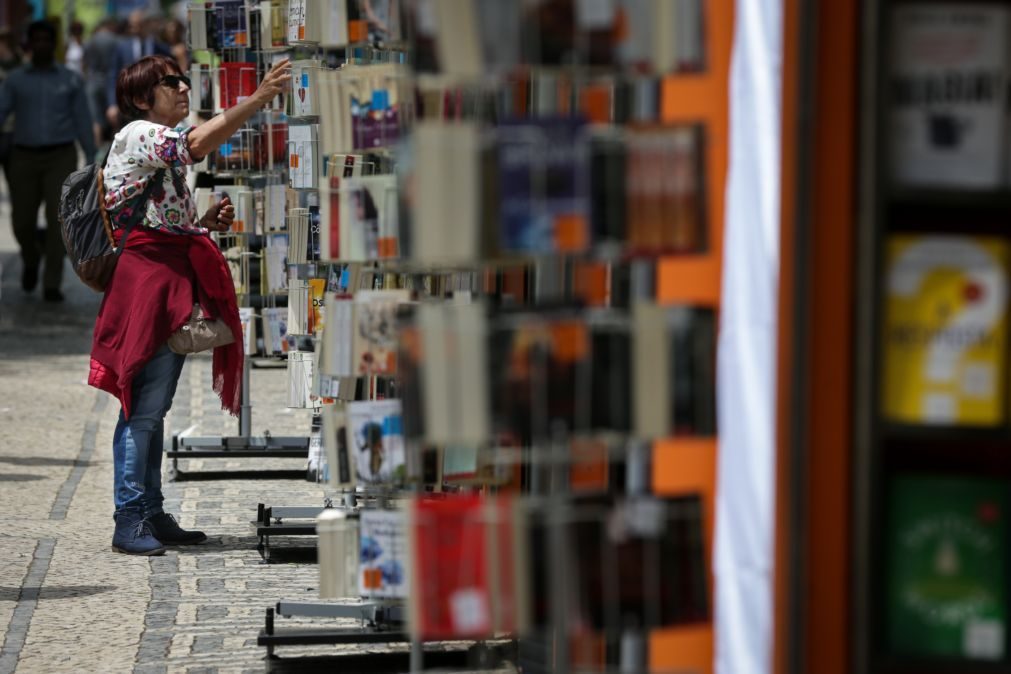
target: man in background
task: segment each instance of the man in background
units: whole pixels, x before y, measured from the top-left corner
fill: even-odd
[[[103,149],[111,140],[114,134],[105,114],[109,105],[115,103],[114,99],[110,101],[107,97],[107,81],[113,71],[113,65],[119,39],[118,32],[119,22],[113,18],[106,18],[96,28],[84,46],[83,62],[85,85],[96,137],[96,144]]]
[[[57,33],[51,22],[39,21],[28,26],[28,42],[31,52],[31,63],[14,70],[0,86],[0,126],[11,113],[15,113],[14,146],[11,156],[9,176],[14,232],[20,248],[23,266],[22,287],[28,293],[37,286],[41,255],[36,236],[36,222],[40,203],[45,202],[46,215],[44,299],[51,302],[63,301],[61,288],[65,251],[58,216],[59,201],[64,180],[77,166],[77,150],[73,141],[79,142],[87,163],[94,161],[95,147],[91,119],[82,77],[54,61]]]
[[[113,57],[112,67],[108,74],[106,85],[106,96],[109,103],[106,109],[106,117],[113,130],[118,130],[121,121],[118,107],[116,103],[116,79],[120,71],[144,57],[154,55],[172,56],[170,49],[155,37],[156,21],[145,21],[144,11],[134,10],[128,16],[124,33],[120,39]]]

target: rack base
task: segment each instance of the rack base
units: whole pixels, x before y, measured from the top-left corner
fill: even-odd
[[[210,437],[181,437],[174,435],[172,439],[172,448],[165,454],[171,459],[170,478],[177,481],[188,479],[226,479],[230,477],[280,479],[304,479],[306,473],[305,469],[297,470],[220,471],[184,472],[178,468],[178,459],[233,458],[290,458],[307,459],[309,455],[309,437],[259,436]]]
[[[284,536],[307,537],[316,537],[315,518],[325,509],[321,507],[277,506],[271,507],[259,502],[257,509],[257,516],[250,524],[258,538],[257,549],[264,563],[268,564],[272,562],[272,550],[270,544],[271,537]],[[315,551],[315,539],[311,547]],[[310,546],[306,546],[307,553]]]

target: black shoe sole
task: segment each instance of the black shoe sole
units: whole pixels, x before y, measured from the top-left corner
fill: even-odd
[[[139,556],[160,556],[165,554],[166,550],[164,547],[154,549],[150,551],[142,552],[132,552],[113,545],[112,547],[112,551],[124,554]]]
[[[202,538],[190,540],[182,541],[171,541],[163,540],[159,539],[163,545],[177,546],[186,545],[192,545],[204,543],[208,540],[206,534]]]

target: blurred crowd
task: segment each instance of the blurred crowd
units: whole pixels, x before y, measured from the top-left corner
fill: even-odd
[[[169,55],[176,59],[185,73],[189,67],[184,24],[177,18],[167,17],[163,14],[138,10],[121,19],[112,17],[104,19],[89,34],[81,23],[76,21],[69,25],[63,39],[63,65],[82,76],[85,88],[95,136],[95,143],[100,152],[109,142],[122,123],[115,97],[115,80],[121,69],[144,56],[155,54]],[[15,68],[31,62],[31,45],[25,33],[0,26],[0,84]],[[0,163],[4,163],[12,145],[14,120],[11,116],[0,128]]]

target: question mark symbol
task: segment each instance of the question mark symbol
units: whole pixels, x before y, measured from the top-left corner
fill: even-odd
[[[922,365],[915,371],[906,373],[912,381],[892,384],[917,389],[915,410],[901,403],[901,410],[895,410],[894,393],[885,392],[894,411],[906,421],[946,424],[960,421],[998,423],[1003,413],[998,405],[995,414],[974,413],[972,419],[958,419],[962,402],[984,403],[993,399],[996,391],[997,359],[986,362],[967,362],[966,352],[993,337],[1003,317],[1007,296],[1004,264],[984,244],[1003,245],[991,240],[976,240],[964,237],[922,237],[908,244],[896,258],[889,274],[888,289],[891,300],[922,304],[921,295],[930,277],[941,272],[954,273],[959,280],[957,309],[946,312],[947,322],[930,329],[926,337]],[[894,240],[896,246],[908,243],[907,237]],[[920,306],[919,327],[924,328]],[[1003,348],[1002,343],[993,346],[996,352]],[[944,289],[951,289],[950,283],[943,283]]]

